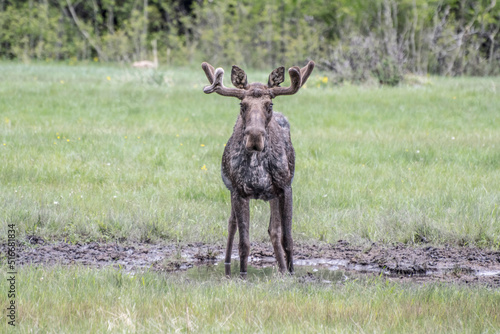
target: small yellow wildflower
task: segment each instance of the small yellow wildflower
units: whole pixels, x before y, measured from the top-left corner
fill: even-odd
[[[176,134],[176,137],[179,137],[179,134]]]
[[[98,57],[94,57],[93,60],[94,62],[98,62],[99,58],[98,60]]]
[[[329,77],[325,76],[321,79],[322,83],[326,84],[328,82],[328,78]]]
[[[183,143],[180,143],[180,146],[183,146]]]
[[[81,140],[80,136],[78,139],[79,140]]]
[[[7,125],[10,121],[9,118],[5,117],[4,120]]]
[[[201,170],[205,170],[206,171],[207,170],[206,165],[203,165],[201,168]]]
[[[57,136],[57,139],[60,139],[60,136]]]
[[[6,146],[6,143],[3,143],[3,146]]]
[[[454,96],[453,99],[456,99],[456,96]]]
[[[123,137],[126,139],[129,137],[125,136]]]
[[[67,139],[67,142],[70,142],[70,139]]]
[[[202,144],[199,146],[203,147],[206,145]]]
[[[137,139],[140,139],[140,136],[137,136]]]
[[[63,84],[64,84],[64,80],[60,80],[60,83]]]
[[[109,82],[111,80],[110,76],[107,76],[106,78]]]

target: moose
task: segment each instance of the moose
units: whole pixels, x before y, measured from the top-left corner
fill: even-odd
[[[310,60],[304,68],[291,67],[288,71],[291,82],[290,87],[279,87],[285,81],[285,67],[280,67],[272,71],[269,76],[267,85],[260,83],[248,83],[246,73],[237,66],[232,66],[231,79],[234,88],[224,87],[223,82],[224,70],[203,62],[202,67],[210,84],[203,89],[205,94],[216,93],[223,96],[237,97],[241,101],[239,114],[233,132],[226,145],[222,156],[221,173],[223,182],[231,193],[231,212],[228,224],[228,236],[225,257],[225,275],[231,277],[231,255],[235,231],[239,230],[240,277],[245,278],[247,273],[247,266],[250,249],[249,232],[250,211],[249,206],[250,199],[259,199],[270,202],[270,221],[268,230],[279,269],[282,274],[288,270],[293,275],[292,202],[292,184],[295,167],[295,154],[290,135],[290,125],[285,116],[278,112],[273,112],[273,99],[281,95],[293,95],[305,84],[316,64]]]

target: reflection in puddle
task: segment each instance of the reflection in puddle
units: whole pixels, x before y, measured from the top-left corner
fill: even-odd
[[[409,277],[416,276],[436,276],[445,275],[456,272],[457,268],[453,267],[439,268],[416,268],[412,266],[405,266],[393,268],[381,267],[376,265],[364,264],[355,264],[343,259],[320,259],[299,259],[294,262],[295,266],[295,277],[301,280],[311,282],[333,283],[347,280],[357,274],[381,274],[385,276],[405,276]],[[219,279],[226,277],[223,262],[214,262],[207,264],[193,267],[187,270],[187,274],[188,278],[196,280]],[[277,267],[271,265],[271,261],[259,261],[256,266],[248,266],[247,280],[267,280],[273,278],[278,274]],[[469,268],[458,268],[472,275],[483,277],[500,276],[500,270],[476,270]],[[233,277],[239,277],[239,261],[233,260],[231,267]]]
[[[329,283],[342,282],[348,279],[350,275],[343,271],[335,269],[335,270],[330,269],[331,267],[317,267],[302,265],[297,265],[295,268],[295,272],[294,276],[301,280],[314,282]],[[220,263],[216,263],[212,264],[200,266],[195,266],[186,272],[188,278],[195,280],[202,280],[219,279],[225,277],[225,272],[224,265]],[[268,280],[276,277],[278,273],[277,267],[262,267],[258,268],[248,265],[247,272],[247,280]],[[233,277],[239,277],[239,261],[233,261],[231,267]]]
[[[480,270],[476,272],[477,277],[478,276],[500,276],[500,270],[495,270],[491,271],[485,270]]]
[[[315,266],[319,265],[336,266],[346,266],[349,262],[348,260],[340,259],[324,259],[318,258],[320,259],[304,259],[294,260],[294,264],[298,266]]]

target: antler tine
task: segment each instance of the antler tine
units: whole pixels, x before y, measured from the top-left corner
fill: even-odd
[[[288,72],[291,80],[291,85],[288,87],[274,87],[270,89],[270,90],[274,97],[281,95],[292,95],[294,94],[300,89],[301,85],[301,70],[299,67],[295,66],[290,68],[289,68]]]
[[[301,67],[300,73],[301,71],[301,87],[303,86],[312,72],[315,66],[315,65],[314,61],[309,61],[307,65],[302,68]]]
[[[210,84],[212,84],[214,80],[214,67],[208,63],[207,62],[203,62],[201,66],[204,71],[206,75],[208,80],[209,80]]]
[[[236,97],[240,99],[244,98],[244,89],[224,87],[223,83],[223,79],[224,71],[222,68],[217,68],[214,73],[212,77],[208,76],[213,72],[207,72],[206,68],[210,69],[208,66],[212,67],[207,63],[203,63],[202,66],[206,73],[208,78],[211,83],[212,84],[203,88],[204,93],[209,94],[215,92],[223,96],[227,96]],[[204,67],[204,64],[209,65]]]

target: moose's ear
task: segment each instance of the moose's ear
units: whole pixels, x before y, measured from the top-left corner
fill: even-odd
[[[233,65],[232,68],[231,75],[231,79],[232,83],[236,88],[245,89],[248,87],[247,76],[245,72],[242,69],[235,65]]]
[[[268,83],[268,88],[277,87],[285,80],[285,69],[282,65],[282,67],[279,67],[274,70],[273,70],[269,76]]]

